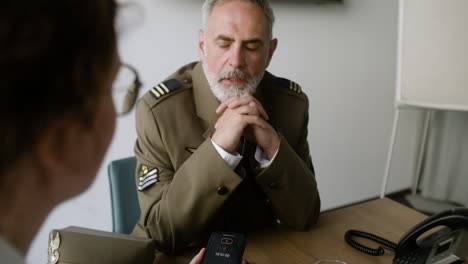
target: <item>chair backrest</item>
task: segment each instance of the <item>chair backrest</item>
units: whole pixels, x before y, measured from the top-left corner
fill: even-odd
[[[108,166],[108,173],[110,188],[112,213],[113,225],[113,232],[127,234],[131,233],[140,215],[140,210],[137,195],[135,180],[136,159],[134,156],[122,159],[112,161]]]

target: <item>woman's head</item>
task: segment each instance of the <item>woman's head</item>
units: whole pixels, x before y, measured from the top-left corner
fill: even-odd
[[[2,125],[0,132],[0,192],[6,190],[12,193],[9,175],[14,174],[16,164],[26,157],[38,163],[32,165],[40,169],[42,174],[47,176],[51,173],[64,173],[67,168],[70,174],[62,176],[68,180],[62,190],[68,191],[71,196],[83,191],[92,181],[113,134],[115,118],[112,102],[111,92],[112,82],[119,63],[117,52],[114,24],[116,5],[113,0],[4,0],[0,9],[0,76],[2,91],[0,102],[0,118]],[[44,182],[51,180],[45,177]]]

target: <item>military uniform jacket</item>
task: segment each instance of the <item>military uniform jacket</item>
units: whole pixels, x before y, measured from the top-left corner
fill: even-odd
[[[238,151],[244,158],[235,170],[230,168],[213,146],[211,139],[218,116],[214,111],[220,103],[212,93],[205,76],[201,62],[195,62],[183,67],[165,81],[151,89],[138,100],[136,112],[137,141],[134,148],[137,159],[136,181],[141,212],[141,216],[134,230],[133,235],[147,236],[155,240],[160,250],[170,254],[181,250],[189,246],[204,243],[212,231],[248,232],[278,222],[296,229],[305,230],[317,221],[320,210],[320,201],[307,142],[308,108],[308,99],[297,84],[288,80],[276,77],[266,72],[254,96],[261,102],[270,117],[268,121],[279,133],[281,140],[277,155],[268,168],[260,169],[254,158],[255,144],[242,139]]]

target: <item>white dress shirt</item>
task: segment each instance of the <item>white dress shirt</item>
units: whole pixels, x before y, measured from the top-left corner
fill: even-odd
[[[211,140],[212,143],[215,148],[219,154],[226,162],[230,168],[235,169],[240,162],[242,160],[243,156],[236,152],[235,155],[233,155],[227,152],[215,142]],[[275,158],[277,154],[279,149],[277,150],[276,151],[272,159],[270,160],[269,160],[267,155],[257,144],[256,149],[254,156],[256,160],[259,164],[260,168],[266,168],[272,163]]]

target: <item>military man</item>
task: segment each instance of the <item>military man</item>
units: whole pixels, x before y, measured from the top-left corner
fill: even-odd
[[[172,253],[205,241],[212,230],[247,232],[279,222],[296,229],[305,230],[317,221],[320,210],[320,201],[307,142],[308,110],[308,100],[299,85],[289,80],[277,77],[266,71],[277,45],[277,39],[272,38],[273,13],[267,1],[241,0],[207,0],[203,7],[204,29],[199,31],[199,51],[201,61],[185,65],[164,81],[150,89],[137,103],[136,122],[138,138],[135,145],[135,152],[138,161],[136,177],[141,214],[133,234],[153,238],[161,250]]]

